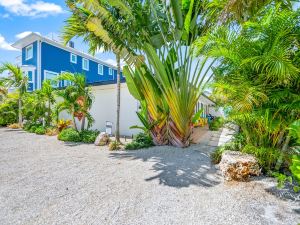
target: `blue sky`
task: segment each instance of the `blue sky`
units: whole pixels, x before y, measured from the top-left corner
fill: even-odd
[[[30,0],[0,0],[0,62],[16,62],[15,58],[20,55],[20,52],[9,46],[17,40],[30,32],[38,32],[44,36],[58,38],[64,25],[64,22],[70,14],[63,0],[40,0],[36,1]],[[95,56],[110,63],[114,62],[115,58],[113,54],[109,53],[100,53]],[[83,43],[79,38],[75,42],[75,48],[82,51],[87,52],[87,45]]]

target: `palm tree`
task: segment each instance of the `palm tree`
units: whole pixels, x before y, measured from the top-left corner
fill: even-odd
[[[0,67],[0,73],[4,73],[3,72],[8,70],[9,74],[7,78],[3,78],[1,79],[6,88],[12,88],[10,87],[16,88],[19,95],[18,104],[18,115],[19,125],[22,126],[22,120],[23,122],[22,115],[22,98],[24,94],[27,90],[28,80],[27,76],[25,76],[21,70],[21,68],[17,66],[10,63],[3,63]]]
[[[53,88],[50,80],[45,80],[43,83],[41,90],[41,94],[45,99],[47,103],[47,110],[46,125],[50,125],[51,121],[51,106],[55,101],[54,89]]]
[[[252,18],[249,22],[242,25],[234,30],[223,27],[218,28],[211,33],[199,39],[196,43],[199,53],[218,59],[220,64],[214,71],[215,75],[215,83],[213,87],[213,93],[216,101],[221,106],[230,108],[229,115],[229,119],[240,127],[241,133],[245,139],[245,150],[250,151],[255,154],[261,154],[260,160],[271,159],[275,159],[269,165],[270,170],[276,167],[276,160],[280,160],[282,154],[287,154],[287,150],[291,140],[289,133],[289,125],[300,118],[300,99],[299,95],[300,91],[300,83],[299,44],[299,34],[300,30],[298,25],[300,12],[298,11],[283,10],[276,6],[265,9],[258,18]]]
[[[89,112],[93,102],[93,98],[90,87],[86,87],[86,80],[85,76],[81,74],[63,73],[58,78],[58,80],[65,80],[70,81],[73,85],[68,86],[64,89],[58,92],[58,97],[62,97],[63,101],[58,104],[59,111],[67,110],[67,111],[72,117],[75,129],[78,130],[76,125],[75,116],[81,121],[81,130],[85,130],[85,121],[87,117],[88,123],[87,127],[89,128],[92,124],[94,120]]]
[[[117,64],[117,100],[116,123],[116,128],[115,135],[116,141],[120,142],[120,97],[121,93],[120,76],[121,71],[120,58],[125,55],[124,51],[127,52],[121,45],[117,45],[118,41],[120,43],[121,38],[120,38],[115,30],[114,31],[106,29],[102,26],[93,27],[97,24],[101,24],[101,17],[92,13],[92,12],[85,8],[80,7],[76,7],[75,1],[67,1],[68,4],[73,14],[66,22],[68,24],[64,27],[63,34],[63,38],[67,44],[73,37],[83,37],[85,41],[89,43],[90,48],[90,52],[94,54],[99,49],[103,49],[106,51],[113,51],[116,56]]]

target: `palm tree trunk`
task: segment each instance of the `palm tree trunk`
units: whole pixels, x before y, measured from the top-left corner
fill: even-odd
[[[47,125],[50,126],[51,120],[51,103],[49,99],[48,104],[48,110],[47,121]]]
[[[22,126],[22,120],[23,122],[22,115],[22,102],[21,95],[18,100],[18,117],[19,125]]]
[[[85,128],[85,122],[86,118],[84,115],[82,118],[81,129],[82,132]]]
[[[117,142],[120,142],[120,111],[120,80],[120,55],[118,54],[116,55],[117,63],[117,111],[116,126],[115,137]]]

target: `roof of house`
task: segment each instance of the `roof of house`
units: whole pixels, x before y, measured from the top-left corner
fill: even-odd
[[[82,52],[76,49],[65,45],[59,42],[46,37],[40,35],[36,33],[33,32],[23,38],[20,39],[13,44],[12,43],[12,47],[19,49],[21,49],[36,41],[41,41],[49,44],[67,51],[73,53],[82,57],[96,62],[116,69],[117,67],[108,63],[105,62],[93,56],[93,55]]]

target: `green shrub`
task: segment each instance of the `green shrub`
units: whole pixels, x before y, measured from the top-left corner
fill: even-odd
[[[31,133],[35,133],[35,130],[40,126],[34,125],[32,125],[28,131]]]
[[[81,138],[79,132],[78,132],[73,128],[69,128],[62,130],[62,131],[60,134],[59,132],[58,139],[62,141],[76,142],[80,142],[81,140]]]
[[[40,126],[35,129],[35,133],[39,135],[44,135],[46,132],[46,128],[42,127],[44,126]]]
[[[224,119],[221,117],[215,117],[209,124],[209,129],[213,131],[218,131],[224,124]]]
[[[145,133],[139,133],[133,140],[132,142],[127,144],[125,147],[125,149],[130,150],[134,150],[143,148],[147,148],[153,146],[153,142],[151,136]]]
[[[17,123],[18,121],[18,95],[16,94],[10,94],[1,102],[0,103],[0,126],[6,126],[10,124]]]
[[[100,132],[96,130],[83,130],[85,131],[81,131],[80,134],[81,141],[85,143],[94,143],[95,141],[95,140],[99,134]]]
[[[121,147],[119,142],[115,141],[111,142],[109,145],[109,149],[110,151],[119,150]]]

